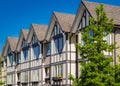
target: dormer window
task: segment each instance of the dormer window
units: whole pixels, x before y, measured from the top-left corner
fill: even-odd
[[[13,54],[9,54],[9,58],[10,66],[12,66],[14,61],[14,55]]]
[[[21,61],[21,54],[19,52],[17,59],[17,60],[18,65]]]
[[[57,25],[55,25],[54,28],[54,36],[57,35]]]
[[[11,53],[11,50],[9,45],[7,53]]]
[[[56,39],[54,39],[55,46],[54,51],[54,53],[61,53],[63,49],[63,36],[60,37]]]
[[[56,22],[53,28],[53,32],[52,35],[53,37],[60,34],[61,32],[62,34],[62,31],[60,25],[57,23]]]
[[[41,51],[40,47],[41,49],[41,45],[35,44],[37,45],[33,46],[33,51],[35,60],[36,59],[38,59]]]
[[[23,38],[22,44],[22,48],[23,48],[27,46],[26,40],[24,39]]]
[[[38,42],[36,37],[33,33],[32,42],[32,44],[34,44]]]
[[[28,60],[28,49],[24,49],[23,52],[25,61]]]
[[[46,46],[46,55],[51,55],[51,43],[47,43]]]
[[[82,27],[84,28],[86,25],[85,17],[83,17],[82,20]]]

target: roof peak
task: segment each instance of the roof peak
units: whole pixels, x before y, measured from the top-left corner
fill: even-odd
[[[32,23],[31,26],[37,25],[42,26],[49,26],[46,24],[38,24]]]
[[[83,4],[85,2],[98,4],[109,5],[107,6],[119,7],[120,9],[120,6],[118,5],[107,4],[105,3],[92,1],[84,0],[82,0]]]
[[[75,14],[66,13],[53,11],[54,14],[60,14],[67,15],[71,15],[75,16]]]
[[[18,39],[18,37],[14,37],[8,36],[7,39],[14,38],[14,39]]]

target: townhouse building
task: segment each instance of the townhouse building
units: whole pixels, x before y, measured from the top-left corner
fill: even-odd
[[[16,78],[15,80],[16,74],[16,54],[17,56],[16,52],[15,52],[18,40],[18,38],[12,37],[8,37],[6,41],[6,42],[3,53],[2,54],[5,60],[6,68],[6,72],[7,76],[6,81],[7,86],[11,86],[14,85],[15,86],[16,82]]]
[[[100,3],[91,2],[85,1],[81,1],[81,3],[76,15],[68,14],[65,13],[53,12],[51,20],[49,25],[31,24],[30,29],[31,30],[28,30],[22,29],[19,38],[20,39],[11,37],[7,39],[3,52],[2,56],[4,57],[6,65],[7,81],[7,86],[46,86],[50,85],[55,86],[72,86],[72,81],[68,80],[69,74],[73,74],[76,78],[78,78],[80,74],[80,66],[79,62],[83,61],[79,55],[79,54],[75,46],[77,42],[78,43],[83,43],[81,39],[82,35],[81,34],[81,29],[83,29],[90,24],[89,20],[90,16],[96,19],[95,7],[100,5]],[[103,4],[108,17],[113,18],[115,26],[114,25],[113,33],[104,38],[109,44],[113,43],[117,43],[116,46],[120,46],[120,14],[120,8],[119,6],[115,6]],[[105,55],[112,55],[114,60],[115,65],[118,61],[117,57],[119,54],[120,49],[118,48],[116,49],[115,49],[113,53],[105,52]],[[92,30],[91,32],[90,30],[89,34],[93,34]]]
[[[28,78],[29,70],[29,56],[28,58],[29,48],[28,50],[29,47],[26,41],[27,39],[28,33],[29,31],[25,29],[22,29],[20,33],[20,34],[16,48],[17,55],[16,64],[16,84],[17,86],[21,86],[22,83],[22,86],[25,86],[25,84],[28,84],[28,80],[29,76]]]
[[[46,36],[46,38],[45,36],[47,42],[51,43],[51,54],[47,53],[47,57],[44,58],[45,61],[43,62],[47,63],[47,59],[49,59],[49,63],[50,69],[49,67],[50,72],[49,76],[50,75],[49,79],[50,79],[52,85],[59,85],[57,86],[63,85],[65,86],[70,85],[71,82],[70,82],[68,78],[68,74],[70,74],[70,73],[74,75],[75,75],[75,63],[76,53],[76,49],[74,44],[76,39],[74,37],[70,39],[70,29],[72,26],[75,16],[76,15],[66,14],[62,13],[54,12],[52,16],[52,18],[49,26],[48,29]],[[72,48],[72,49],[69,48],[73,47]],[[46,70],[47,72],[47,67]]]
[[[99,3],[92,2],[86,1],[82,1],[78,11],[75,18],[73,25],[71,29],[71,33],[76,33],[77,37],[77,43],[82,43],[81,37],[82,39],[81,30],[82,29],[83,29],[90,24],[89,19],[91,17],[93,17],[95,20],[97,16],[96,15],[95,8],[101,4]],[[119,42],[120,36],[120,14],[119,16],[120,12],[120,6],[116,6],[104,4],[104,9],[108,17],[109,18],[113,18],[114,22],[113,20],[114,25],[113,32],[114,33],[110,34],[103,39],[107,40],[108,44],[114,43],[115,44],[116,42],[116,47],[119,47],[120,45],[120,40]],[[114,63],[113,61],[114,65],[115,64],[119,62],[118,57],[120,54],[119,55],[120,48],[116,48],[118,49],[115,49],[113,53],[105,52],[104,51],[105,55],[109,55],[113,56]],[[91,35],[94,33],[91,31],[88,33]],[[79,61],[81,59],[79,55],[78,57]]]

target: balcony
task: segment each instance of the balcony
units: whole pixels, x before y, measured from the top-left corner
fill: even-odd
[[[62,81],[62,76],[55,76],[57,77],[52,77],[52,80],[55,81]]]

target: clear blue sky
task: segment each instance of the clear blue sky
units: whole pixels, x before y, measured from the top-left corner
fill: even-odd
[[[52,12],[54,11],[63,12],[67,13],[76,14],[78,8],[81,1],[82,0],[0,0],[0,51],[2,51],[3,46],[5,43],[7,37],[10,36],[14,36],[18,37],[20,32],[21,28],[27,28],[29,29],[31,23],[44,24],[49,24]],[[120,1],[118,0],[89,0],[92,1],[99,2],[109,4],[116,5],[120,6]]]

